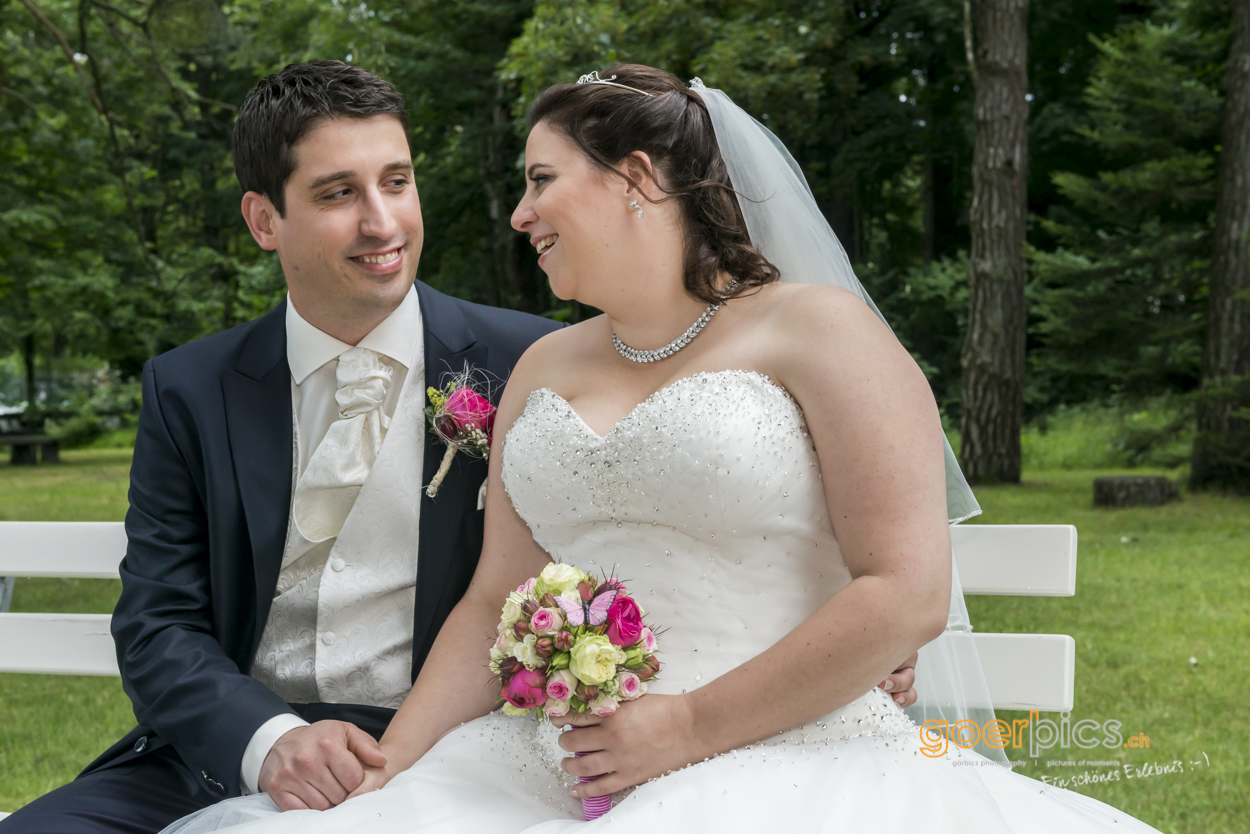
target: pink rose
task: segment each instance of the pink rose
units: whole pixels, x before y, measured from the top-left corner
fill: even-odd
[[[563,625],[563,617],[560,612],[550,608],[539,608],[532,615],[530,626],[534,633],[542,635],[549,635],[557,633]]]
[[[618,674],[617,681],[619,688],[620,699],[626,701],[631,701],[636,699],[645,693],[646,686],[639,678],[636,674],[628,671],[623,671]]]
[[[607,635],[613,644],[624,647],[634,645],[640,639],[643,627],[642,623],[641,612],[636,602],[628,596],[618,595],[607,613],[608,630]]]
[[[594,701],[589,704],[589,709],[595,716],[606,717],[612,715],[617,711],[619,704],[617,700],[605,694],[600,694]]]
[[[562,676],[556,675],[548,682],[545,690],[548,697],[557,701],[567,701],[573,696],[573,689],[569,682]]]
[[[646,654],[651,654],[655,653],[657,646],[657,641],[653,631],[648,627],[643,627],[641,636],[643,649]]]
[[[530,578],[523,584],[517,587],[516,592],[523,596],[528,596],[533,590],[536,584],[537,580],[536,578]]]
[[[543,709],[547,716],[552,718],[565,716],[570,712],[570,703],[566,700],[548,700],[544,705]]]
[[[515,707],[522,709],[529,709],[541,705],[548,699],[544,691],[545,675],[539,671],[522,668],[517,670],[502,688],[500,694],[502,698]]]
[[[473,428],[481,430],[489,435],[493,427],[496,409],[489,401],[466,387],[460,387],[445,401],[444,410],[456,423],[461,430]]]

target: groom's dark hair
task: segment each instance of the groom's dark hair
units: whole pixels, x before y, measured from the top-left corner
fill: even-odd
[[[314,60],[308,62],[289,65],[279,72],[262,79],[243,101],[233,132],[233,157],[236,175],[244,191],[254,191],[268,197],[282,217],[285,213],[284,187],[296,167],[295,146],[320,120],[334,117],[357,118],[390,115],[398,119],[407,134],[407,116],[402,96],[390,83],[363,69],[335,60]]]

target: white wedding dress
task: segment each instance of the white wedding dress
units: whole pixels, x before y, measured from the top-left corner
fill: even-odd
[[[505,441],[502,477],[513,504],[554,559],[594,572],[607,571],[626,581],[652,623],[667,628],[659,640],[664,666],[650,692],[681,693],[702,686],[770,647],[851,581],[829,521],[821,479],[840,475],[821,471],[800,410],[788,393],[757,372],[723,371],[684,378],[650,397],[601,438],[558,395],[547,389],[535,391]],[[1007,833],[1149,832],[1156,830],[1098,801],[1032,780],[954,745],[939,759],[923,755],[917,728],[885,693],[875,688],[842,709],[760,743],[719,756],[617,795],[614,808],[597,822],[584,823],[579,802],[570,798],[554,730],[531,719],[493,713],[448,732],[423,759],[385,787],[326,812],[301,811],[279,814],[264,795],[220,803],[167,829],[183,834],[222,830],[274,834],[360,831],[413,834],[548,834],[610,830],[651,832],[842,832],[897,831]],[[761,681],[760,685],[786,698],[786,681]]]

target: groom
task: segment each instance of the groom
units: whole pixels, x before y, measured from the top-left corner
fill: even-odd
[[[383,763],[377,741],[418,673],[445,618],[468,586],[482,542],[485,463],[459,456],[434,499],[423,494],[446,450],[424,424],[425,388],[464,368],[504,380],[527,346],[559,325],[538,317],[461,302],[414,281],[424,234],[402,99],[391,85],[363,70],[330,60],[289,66],[259,83],[241,107],[234,135],[234,167],[245,192],[241,210],[258,245],[278,252],[289,290],[288,300],[257,320],[163,354],[144,367],[143,407],[132,467],[122,594],[112,620],[122,679],[140,724],[72,781],[0,822],[0,833],[156,832],[188,813],[242,793],[266,792],[282,808],[326,809],[341,802],[363,780],[363,766]],[[891,676],[892,690],[911,700],[909,668]]]

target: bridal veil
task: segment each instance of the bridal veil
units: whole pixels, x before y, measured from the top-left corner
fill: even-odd
[[[690,84],[706,105],[729,177],[735,189],[753,245],[778,267],[783,281],[837,286],[857,294],[880,318],[886,321],[855,274],[843,247],[820,210],[796,160],[772,132],[735,104],[723,91],[706,87],[697,77]],[[952,589],[946,633],[920,650],[916,673],[919,701],[906,712],[918,725],[930,720],[958,721],[968,719],[983,727],[995,717],[982,667],[972,637],[972,629],[952,553]],[[982,512],[960,469],[949,442],[944,440],[948,518],[952,526]],[[1001,762],[1007,761],[1003,752],[979,743],[976,752]]]

